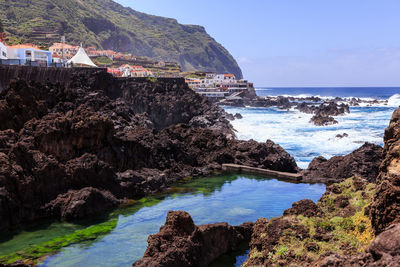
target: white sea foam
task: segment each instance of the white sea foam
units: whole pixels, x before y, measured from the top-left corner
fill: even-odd
[[[400,106],[400,94],[396,94],[392,96],[391,96],[388,101],[388,106],[396,107]]]
[[[306,168],[311,160],[315,157],[320,155],[329,158],[336,155],[343,155],[351,152],[359,147],[365,142],[369,142],[382,145],[384,130],[387,126],[394,108],[384,107],[361,107],[351,108],[351,113],[344,116],[339,116],[335,118],[340,124],[321,127],[315,126],[309,122],[312,115],[298,112],[297,110],[283,111],[270,108],[233,108],[229,107],[225,109],[233,114],[237,112],[242,114],[243,119],[231,122],[237,131],[237,138],[246,140],[251,139],[263,142],[269,139],[280,145],[294,156],[300,168]],[[336,135],[346,133],[350,136],[341,139],[336,137]]]

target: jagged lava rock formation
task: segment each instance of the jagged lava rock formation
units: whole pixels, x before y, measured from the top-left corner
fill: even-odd
[[[242,243],[250,240],[253,223],[245,223],[239,226],[231,226],[226,223],[219,223],[196,226],[188,213],[181,211],[170,211],[167,216],[165,225],[161,227],[160,232],[154,235],[150,235],[148,239],[148,247],[143,258],[134,263],[132,267],[166,267],[170,266],[179,267],[193,266],[204,267],[208,266],[214,260],[223,254],[236,249]]]
[[[311,162],[306,170],[302,171],[303,182],[321,182],[326,183],[339,182],[354,176],[365,179],[374,183],[379,172],[379,168],[382,161],[382,147],[371,143],[366,143],[350,154],[343,156],[335,156],[328,160],[321,156],[314,158]]]
[[[377,181],[378,187],[376,191],[375,200],[371,209],[371,215],[374,228],[377,233],[382,232],[385,228],[394,223],[400,223],[400,142],[400,108],[393,113],[389,126],[385,131],[384,142],[385,140],[384,153],[383,151],[384,156]]]
[[[57,83],[52,82],[53,68],[24,67],[7,67],[1,66],[0,75],[7,75],[17,81],[2,81],[4,89],[0,94],[0,222],[0,230],[22,222],[28,222],[42,218],[78,219],[119,205],[124,199],[137,198],[162,190],[171,183],[184,177],[206,175],[221,168],[222,163],[235,163],[297,173],[298,168],[293,158],[279,146],[270,141],[262,143],[235,140],[232,127],[226,118],[226,113],[189,89],[183,79],[160,79],[152,81],[145,78],[127,79],[115,79],[104,70],[88,69],[60,69],[57,77],[64,77]]]

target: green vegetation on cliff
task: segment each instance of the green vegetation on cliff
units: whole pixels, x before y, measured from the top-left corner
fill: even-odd
[[[351,178],[341,183],[330,186],[317,204],[310,204],[306,201],[295,203],[292,208],[285,212],[284,216],[270,220],[261,218],[255,223],[251,244],[251,249],[248,260],[243,266],[247,267],[254,266],[304,266],[309,264],[313,265],[321,256],[333,253],[351,255],[366,251],[374,238],[371,221],[368,215],[369,206],[372,202],[375,190],[375,184],[365,182],[355,178]]]
[[[42,46],[47,46],[53,42],[59,41],[61,36],[65,34],[67,42],[75,44],[82,42],[87,46],[92,45],[98,48],[111,49],[123,52],[130,52],[136,55],[149,57],[156,60],[172,61],[179,62],[185,71],[196,70],[232,73],[239,77],[243,77],[241,71],[236,61],[225,48],[208,35],[203,27],[192,25],[183,25],[172,19],[149,15],[122,6],[110,0],[67,0],[63,1],[53,0],[24,0],[18,1],[0,0],[0,18],[3,22],[6,32],[11,36],[17,37],[23,42],[32,42]]]

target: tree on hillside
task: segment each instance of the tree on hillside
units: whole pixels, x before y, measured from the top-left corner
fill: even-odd
[[[3,32],[4,30],[3,24],[1,18],[0,20],[0,32]]]

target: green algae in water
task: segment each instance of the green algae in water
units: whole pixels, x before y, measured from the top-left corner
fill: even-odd
[[[292,184],[276,180],[247,175],[235,175],[229,174],[195,179],[175,184],[165,193],[132,201],[132,206],[122,208],[111,213],[106,221],[102,223],[96,223],[93,227],[100,226],[99,231],[94,231],[90,234],[81,236],[79,232],[87,229],[77,229],[75,233],[60,234],[57,238],[52,232],[53,237],[48,243],[35,240],[29,240],[24,247],[3,254],[7,254],[8,259],[25,259],[31,257],[40,258],[37,262],[42,266],[128,266],[141,257],[146,249],[148,235],[156,233],[164,223],[167,210],[185,210],[191,214],[196,224],[212,223],[225,221],[233,225],[237,225],[246,221],[254,221],[259,217],[274,217],[279,215],[294,202],[304,198],[318,199],[326,189],[323,185]],[[108,231],[101,231],[101,224],[114,223]],[[27,246],[34,243],[46,249],[37,249],[30,253],[20,253],[27,251],[31,252],[35,245]],[[224,266],[231,266],[231,260],[228,256],[225,260]],[[13,241],[10,240],[0,245],[0,255],[2,254],[1,245],[5,246]],[[38,255],[54,255],[44,259]],[[14,240],[19,239],[16,235]],[[73,223],[70,230],[74,227]]]
[[[49,226],[49,229],[42,229],[35,231],[31,229],[22,232],[17,235],[17,242],[10,241],[10,243],[4,242],[0,248],[0,263],[12,263],[18,260],[27,261],[37,263],[37,260],[45,256],[53,254],[68,246],[85,242],[86,247],[90,245],[90,241],[94,241],[111,232],[116,227],[118,220],[118,215],[120,214],[136,212],[138,210],[143,207],[150,207],[159,203],[162,199],[154,197],[147,198],[143,198],[137,201],[138,204],[123,209],[119,209],[109,215],[109,221],[83,228],[86,226],[69,223],[54,223]],[[30,240],[31,236],[35,240]],[[66,232],[68,234],[61,235]],[[25,244],[29,244],[28,248]]]
[[[51,254],[58,251],[62,248],[70,245],[90,240],[94,240],[103,235],[107,234],[114,229],[117,224],[117,219],[110,220],[111,221],[92,226],[82,230],[75,231],[74,233],[64,236],[55,238],[50,241],[44,243],[40,245],[33,245],[26,249],[7,255],[0,256],[0,262],[5,263],[12,263],[19,259],[26,260],[30,260],[34,261],[45,255]]]

